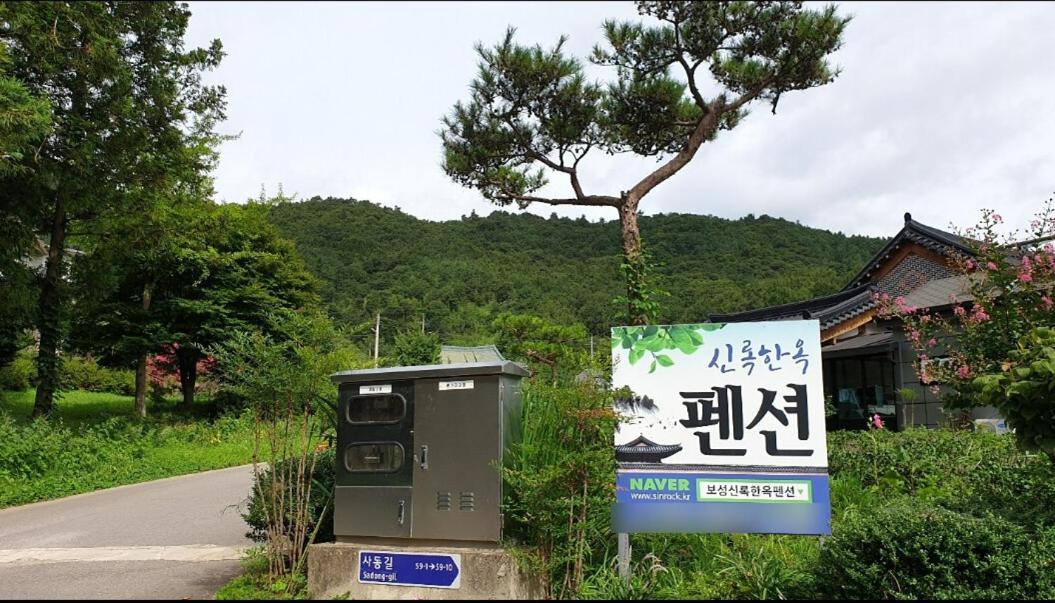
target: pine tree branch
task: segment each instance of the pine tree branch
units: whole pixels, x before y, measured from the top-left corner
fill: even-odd
[[[644,178],[628,191],[627,197],[634,205],[645,195],[659,184],[672,176],[689,163],[703,143],[717,130],[722,116],[727,113],[736,111],[745,104],[757,98],[776,76],[770,76],[731,103],[726,103],[724,95],[709,104],[709,110],[701,119],[689,137],[684,148],[669,161]]]

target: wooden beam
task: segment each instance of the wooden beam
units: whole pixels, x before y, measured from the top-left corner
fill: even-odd
[[[838,336],[859,328],[864,325],[872,321],[876,313],[876,309],[871,309],[862,314],[847,320],[843,322],[821,331],[821,338],[822,344],[831,340]]]

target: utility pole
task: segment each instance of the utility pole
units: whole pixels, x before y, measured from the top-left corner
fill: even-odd
[[[376,319],[374,333],[374,367],[378,368],[379,348],[380,319],[380,311],[376,315]]]

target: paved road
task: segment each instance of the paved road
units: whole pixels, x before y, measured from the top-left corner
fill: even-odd
[[[251,543],[244,536],[248,528],[240,516],[241,507],[251,486],[251,467],[243,466],[110,489],[41,503],[0,510],[0,599],[80,598],[163,599],[210,599],[218,588],[240,572],[240,552]]]

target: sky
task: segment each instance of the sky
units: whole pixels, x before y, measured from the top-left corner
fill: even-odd
[[[646,214],[681,212],[733,218],[766,214],[833,231],[889,237],[901,228],[905,211],[923,223],[942,228],[974,225],[982,208],[995,208],[1011,227],[1025,226],[1055,189],[1055,3],[849,3],[840,3],[840,12],[853,17],[832,60],[842,71],[833,84],[783,95],[776,114],[758,103],[737,128],[704,145],[688,166],[647,195],[640,209]],[[456,101],[466,99],[477,65],[474,43],[494,44],[512,24],[521,43],[550,45],[567,33],[566,51],[583,59],[602,40],[601,25],[606,19],[642,20],[631,2],[192,2],[187,46],[201,46],[219,37],[228,56],[205,80],[227,86],[228,115],[220,130],[241,136],[223,144],[214,180],[219,200],[236,203],[279,188],[302,199],[317,195],[370,200],[430,220],[448,220],[472,213],[486,215],[497,209],[477,192],[449,181],[441,169],[440,121]],[[656,167],[656,159],[590,154],[579,166],[586,193],[619,194]],[[543,215],[617,219],[615,209],[539,205],[526,210]],[[554,179],[543,194],[569,195],[566,181]],[[599,82],[613,77],[609,69],[588,65],[587,74]]]

